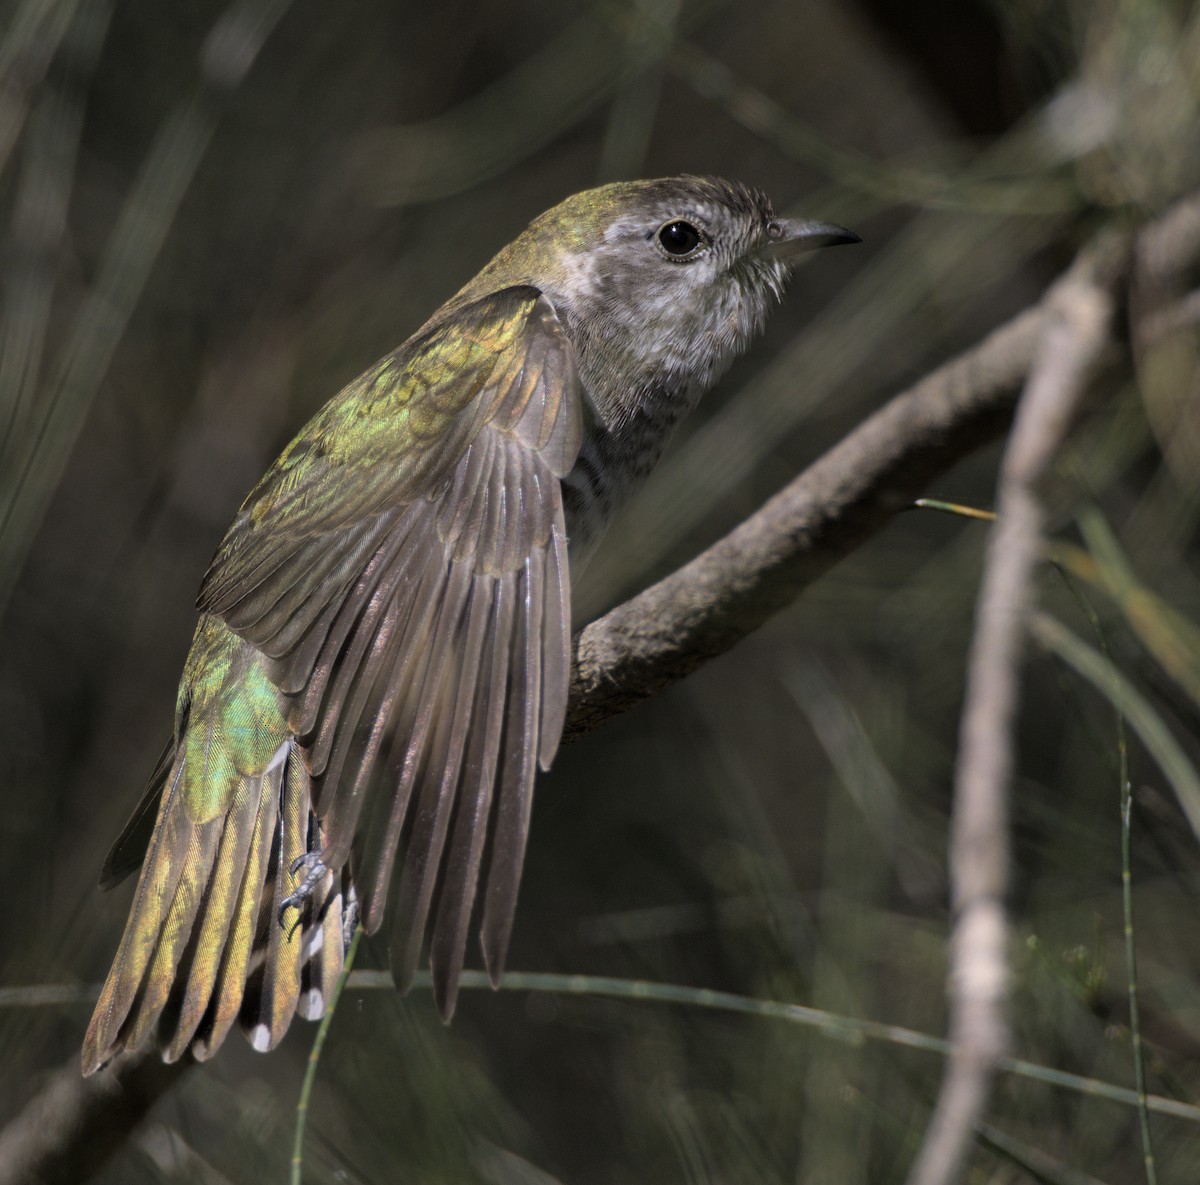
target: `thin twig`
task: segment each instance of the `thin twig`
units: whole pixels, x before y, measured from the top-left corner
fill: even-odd
[[[1157,1185],[1157,1172],[1147,1103],[1144,1048],[1141,1034],[1132,883],[1131,843],[1132,787],[1129,772],[1129,757],[1125,704],[1118,685],[1113,703],[1117,731],[1119,798],[1121,829],[1122,898],[1131,1042],[1139,1104],[1138,1111],[1147,1185]],[[1098,512],[1092,509],[1080,517],[1080,528],[1093,554],[1109,543],[1109,533]],[[1067,577],[1078,604],[1082,605],[1105,660],[1114,666],[1105,630],[1096,610]]]
[[[950,860],[954,921],[948,982],[952,1052],[926,1136],[908,1179],[914,1185],[949,1185],[958,1179],[976,1123],[982,1118],[998,1060],[1007,1051],[1008,929],[1005,908],[1009,859],[1007,794],[1013,760],[1019,665],[1032,577],[1038,561],[1043,517],[1037,490],[1064,438],[1086,388],[1086,382],[1107,340],[1113,312],[1112,279],[1124,270],[1126,244],[1106,239],[1058,285],[1049,305],[1049,316],[1002,464],[998,492],[998,518],[990,536],[970,654],[955,781]]]

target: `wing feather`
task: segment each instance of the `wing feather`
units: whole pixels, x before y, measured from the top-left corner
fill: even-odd
[[[544,558],[542,552],[534,552],[527,558],[519,591],[520,597],[509,684],[502,763],[500,772],[490,861],[487,875],[481,936],[483,957],[490,978],[495,985],[501,976],[515,914],[515,906],[528,832],[538,740],[537,733],[540,698]]]
[[[231,526],[201,586],[197,608],[222,615],[252,589],[269,582],[281,564],[319,538],[325,547],[339,533],[356,531],[382,511],[422,499],[441,490],[470,442],[511,396],[538,381],[525,367],[526,356],[549,336],[573,375],[570,347],[547,301],[533,288],[513,286],[456,309],[454,316],[430,325],[343,390],[318,412],[250,493]]]
[[[548,770],[558,747],[565,721],[570,679],[571,650],[570,637],[569,574],[567,568],[567,542],[561,506],[557,512],[546,561],[546,579],[544,599],[546,618],[542,638],[542,699],[540,713],[540,729],[539,764],[543,770]]]
[[[309,632],[302,637],[291,654],[273,662],[273,672],[279,686],[293,696],[290,722],[297,736],[308,738],[314,733],[321,717],[324,698],[332,680],[348,664],[342,657],[348,639],[368,612],[373,612],[392,595],[402,579],[411,578],[421,554],[420,531],[425,529],[417,507],[409,507],[396,524],[390,536],[377,550],[358,579],[342,600],[334,600],[320,613],[313,617]],[[408,550],[408,562],[401,564],[397,559],[400,550],[406,546]],[[376,597],[382,583],[385,592]]]
[[[491,610],[491,639],[483,657],[472,716],[472,728],[466,740],[462,779],[465,791],[458,802],[430,948],[430,963],[437,992],[436,1003],[443,1017],[453,1013],[487,834],[501,741],[516,592],[516,575],[510,572],[495,582]]]
[[[427,645],[414,653],[420,675],[408,684],[393,736],[400,744],[393,744],[383,780],[394,784],[384,826],[364,837],[369,846],[361,868],[365,886],[362,924],[371,933],[381,924],[400,836],[416,787],[439,778],[438,762],[454,759],[439,744],[445,734],[442,722],[448,714],[449,698],[443,689],[455,639],[471,587],[471,573],[463,566],[451,566],[439,597],[438,610]]]
[[[340,600],[366,566],[367,561],[391,526],[391,515],[381,514],[358,531],[345,533],[330,540],[326,549],[303,549],[279,564],[268,583],[261,584],[232,604],[222,614],[227,624],[237,632],[252,632],[263,641],[257,647],[272,658],[292,652],[298,639],[308,632],[321,607]]]
[[[492,624],[494,577],[485,574],[470,581],[465,627],[461,631],[461,643],[455,637],[442,682],[436,739],[431,745],[427,770],[420,787],[408,857],[401,876],[389,945],[393,971],[402,988],[411,985],[438,877],[466,751],[467,739],[474,725],[473,714],[485,643]],[[462,787],[463,798],[481,797],[483,788],[465,783]]]
[[[381,668],[373,704],[363,712],[370,724],[368,735],[352,756],[346,749],[353,775],[340,777],[330,798],[330,806],[325,821],[332,864],[345,857],[351,847],[361,810],[373,781],[393,746],[397,714],[413,693],[411,689],[423,679],[428,659],[426,644],[429,633],[428,617],[437,603],[433,593],[441,569],[430,558],[430,567],[422,576],[415,592],[403,591],[405,628],[397,632],[391,665]],[[372,861],[358,861],[359,867],[372,867]],[[332,783],[331,773],[327,771],[323,781]],[[414,622],[414,613],[419,607],[421,616]],[[373,828],[386,825],[377,820]]]
[[[348,859],[368,932],[379,927],[388,898],[395,900],[392,961],[400,984],[409,982],[428,933],[440,1008],[452,1011],[481,870],[487,864],[482,933],[485,961],[494,979],[500,974],[512,924],[528,829],[534,772],[555,753],[565,712],[569,655],[569,586],[560,480],[574,464],[581,435],[581,399],[571,347],[549,303],[533,289],[515,287],[456,310],[453,320],[426,331],[359,380],[318,415],[247,499],[205,579],[198,602],[269,657],[271,678],[288,697],[288,719],[313,782],[312,799],[327,862],[336,870]],[[247,1000],[273,1043],[281,1009],[263,1010],[275,984],[252,968]],[[285,996],[303,992],[304,965],[287,954]],[[222,967],[236,970],[242,951],[231,937]],[[224,1003],[213,1016],[213,1036],[231,1019]],[[265,965],[286,953],[268,934]]]

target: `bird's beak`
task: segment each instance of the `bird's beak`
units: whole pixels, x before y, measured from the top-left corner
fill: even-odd
[[[860,236],[845,227],[831,223],[777,218],[773,220],[767,228],[767,240],[758,250],[758,254],[766,258],[790,259],[802,253],[829,246],[862,242]]]

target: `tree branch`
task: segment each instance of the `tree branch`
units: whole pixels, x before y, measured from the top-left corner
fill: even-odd
[[[103,1071],[86,1079],[81,1077],[77,1055],[71,1057],[13,1120],[0,1133],[0,1185],[76,1185],[101,1166],[122,1144],[158,1099],[166,1094],[192,1063],[163,1064],[157,1057],[139,1054],[121,1057]]]
[[[1052,316],[1057,285],[1039,302],[884,406],[733,531],[688,564],[577,633],[566,737],[592,730],[612,716],[671,685],[741,640],[884,526],[942,474],[981,445],[1000,435],[1009,422],[1022,384]]]

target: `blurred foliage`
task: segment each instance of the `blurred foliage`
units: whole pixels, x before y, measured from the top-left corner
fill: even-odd
[[[889,395],[1033,300],[1100,223],[1139,224],[1200,183],[1200,13],[1185,0],[942,0],[928,4],[695,0],[329,5],[310,0],[5,0],[0,23],[0,798],[5,840],[0,870],[0,983],[94,982],[113,953],[129,892],[95,893],[96,870],[162,746],[204,566],[244,492],[310,412],[414,328],[535,214],[570,192],[619,176],[711,171],[762,185],[781,207],[854,225],[866,247],[810,259],[763,340],[701,409],[589,569],[578,609],[590,615],[677,564],[747,513]],[[964,664],[985,525],[917,511],[903,516],[764,630],[684,684],[565,750],[539,789],[511,966],[695,984],[941,1032],[947,924],[944,847]],[[776,1021],[649,1003],[468,991],[447,1031],[424,994],[348,993],[325,1052],[310,1121],[306,1179],[320,1182],[900,1182],[927,1118],[942,1066],[936,1056],[879,1043],[848,1044]],[[1101,386],[1053,491],[1057,535],[1083,557],[1073,570],[1115,661],[1190,768],[1200,750],[1195,539],[1200,506],[1200,341],[1195,309],[1137,345]],[[1027,662],[1015,803],[1015,1053],[1045,1065],[1126,1085],[1133,1083],[1122,931],[1118,732],[1111,704],[1059,660],[1035,649]],[[1170,783],[1134,734],[1131,864],[1149,1089],[1194,1102],[1200,1092],[1200,858]],[[311,1027],[297,1022],[281,1050],[261,1059],[236,1040],[176,1090],[100,1177],[109,1182],[281,1180]],[[1006,1076],[974,1156],[971,1181],[1136,1181],[1143,1161],[1133,1108]],[[82,1038],[85,1007],[0,1011],[0,1117],[11,1116]],[[1159,1182],[1200,1179],[1200,1134],[1183,1120],[1152,1116]],[[934,493],[986,507],[994,483],[994,448],[961,465]],[[1099,647],[1073,591],[1047,566],[1041,604]]]

